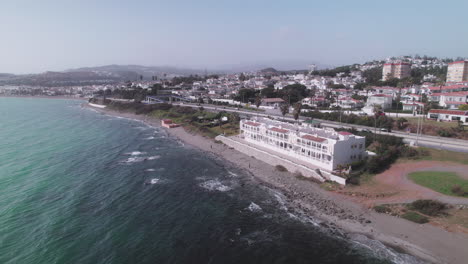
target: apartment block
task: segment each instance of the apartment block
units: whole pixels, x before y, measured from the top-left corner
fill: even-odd
[[[392,78],[396,78],[401,79],[406,77],[410,77],[411,73],[411,65],[408,63],[404,63],[401,62],[397,63],[388,63],[384,64],[383,69],[382,75],[384,81],[388,80]]]
[[[468,80],[468,61],[457,61],[448,64],[447,78],[447,82],[467,82]]]
[[[257,117],[249,120],[245,119],[240,120],[241,137],[249,143],[265,149],[287,155],[305,162],[311,165],[331,172],[341,166],[345,166],[363,159],[366,157],[365,142],[365,137],[357,136],[348,132],[337,132],[332,129],[327,129],[317,128],[307,124],[293,124]]]

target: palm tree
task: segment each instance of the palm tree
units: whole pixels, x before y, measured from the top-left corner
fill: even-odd
[[[260,95],[257,95],[255,99],[255,104],[258,109],[261,104],[262,99],[261,99]]]
[[[297,102],[294,106],[294,110],[293,115],[295,120],[298,120],[299,117],[301,112],[302,106],[302,104],[298,102],[298,104]]]
[[[285,103],[284,103],[280,105],[280,110],[283,116],[283,119],[288,112],[289,114],[289,104]]]

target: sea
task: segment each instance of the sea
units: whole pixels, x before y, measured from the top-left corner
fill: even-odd
[[[289,209],[282,193],[260,184],[247,173],[232,166],[220,159],[187,145],[168,135],[164,129],[150,127],[136,120],[109,116],[82,106],[83,101],[33,98],[0,98],[0,264],[32,264],[75,263],[79,264],[190,263],[421,263],[418,259],[385,246],[379,242],[358,235],[350,236],[332,232],[318,223],[317,219],[309,218]]]

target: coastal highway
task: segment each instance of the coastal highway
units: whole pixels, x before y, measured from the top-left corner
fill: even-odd
[[[425,135],[419,135],[419,140],[417,140],[417,135],[414,133],[407,133],[399,131],[385,132],[377,130],[378,135],[379,134],[391,135],[403,138],[405,143],[414,144],[418,141],[418,146],[461,152],[468,152],[468,141],[459,139],[438,137]],[[233,112],[237,113],[243,117],[260,116],[291,121],[295,121],[292,117],[288,116],[284,117],[280,114],[251,111],[235,108],[202,104],[203,108],[209,111],[220,111]],[[314,119],[320,121],[323,127],[342,128],[353,128],[360,131],[367,130],[374,132],[374,128],[365,126],[354,125],[318,119]],[[189,106],[187,107],[199,108],[200,106],[196,104],[178,103],[174,103],[174,105]],[[299,120],[306,120],[306,117],[300,117]]]

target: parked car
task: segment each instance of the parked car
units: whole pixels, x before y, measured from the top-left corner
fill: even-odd
[[[385,132],[390,132],[389,129],[385,128],[381,128],[380,131]]]

